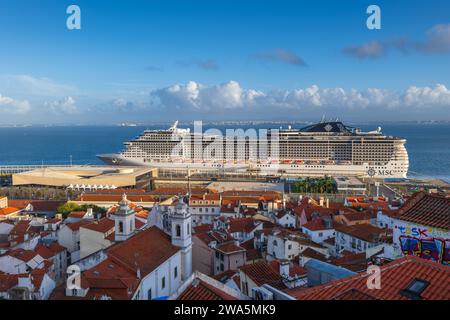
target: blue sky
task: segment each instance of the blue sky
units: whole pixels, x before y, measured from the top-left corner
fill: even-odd
[[[3,45],[0,51],[0,124],[15,123],[85,123],[187,119],[275,119],[296,120],[320,118],[324,114],[353,120],[371,118],[377,120],[450,119],[450,3],[446,1],[350,1],[241,1],[166,1],[46,0],[40,1],[2,0],[0,6],[0,35]],[[82,29],[69,31],[66,27],[66,9],[71,3],[81,7]],[[381,30],[369,30],[366,26],[366,9],[372,3],[381,7]]]

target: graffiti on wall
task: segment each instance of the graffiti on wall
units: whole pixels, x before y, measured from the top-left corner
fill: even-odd
[[[450,239],[447,239],[444,234],[435,229],[404,226],[395,226],[400,232],[399,240],[401,249],[404,254],[418,256],[422,258],[438,262],[446,265],[450,265]]]
[[[403,253],[407,255],[411,255],[418,256],[422,258],[448,265],[450,264],[450,240],[446,240],[435,238],[427,238],[421,239],[411,236],[400,236],[400,245]]]

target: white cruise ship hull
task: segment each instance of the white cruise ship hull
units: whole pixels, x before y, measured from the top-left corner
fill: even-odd
[[[101,160],[110,165],[129,166],[145,166],[154,167],[162,169],[171,169],[175,170],[188,169],[203,171],[218,171],[222,170],[240,172],[253,172],[262,175],[272,175],[299,176],[341,176],[356,176],[364,178],[374,178],[378,179],[395,178],[403,179],[407,177],[408,163],[400,164],[394,164],[390,162],[382,166],[372,166],[368,164],[359,165],[345,164],[341,165],[335,164],[293,164],[273,163],[269,164],[247,163],[214,163],[201,162],[197,163],[193,162],[168,162],[158,161],[148,162],[141,159],[132,159],[123,157],[121,154],[98,155]]]

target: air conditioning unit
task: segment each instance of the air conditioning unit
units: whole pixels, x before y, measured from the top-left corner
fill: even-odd
[[[267,289],[262,287],[256,287],[252,289],[252,298],[255,300],[273,300],[273,293]]]

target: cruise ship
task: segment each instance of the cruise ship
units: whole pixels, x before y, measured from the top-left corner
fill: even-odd
[[[254,172],[264,175],[305,176],[356,176],[364,178],[406,178],[409,164],[405,138],[384,135],[380,127],[373,131],[364,132],[359,129],[345,125],[339,121],[323,121],[297,129],[290,128],[267,129],[264,136],[224,136],[192,131],[188,128],[178,128],[178,121],[167,130],[145,130],[141,135],[130,141],[124,143],[125,147],[123,151],[117,154],[108,154],[98,155],[99,159],[110,165],[137,166],[149,166],[166,169],[223,170]]]

